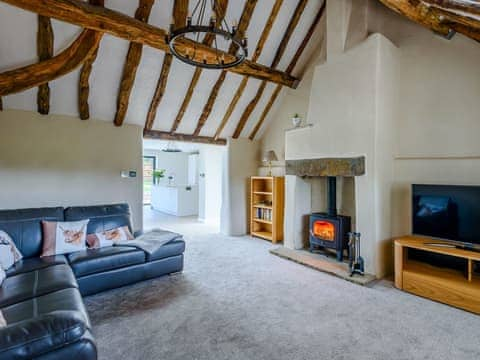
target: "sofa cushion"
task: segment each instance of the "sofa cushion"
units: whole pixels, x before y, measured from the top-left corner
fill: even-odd
[[[7,272],[6,270],[7,276],[13,276],[22,273],[38,270],[48,267],[61,264],[68,264],[67,258],[63,255],[55,255],[57,256],[39,257],[35,258],[23,259],[14,264]]]
[[[23,273],[6,278],[0,289],[0,307],[4,307],[39,296],[67,288],[79,288],[72,271],[68,265],[62,264],[41,269],[30,272]]]
[[[129,247],[116,246],[112,247],[107,247],[96,249],[90,249],[70,254],[67,257],[74,272],[77,277],[98,273],[143,263],[145,262],[145,254],[143,251]]]
[[[0,210],[0,229],[6,231],[13,240],[24,258],[36,257],[40,256],[42,248],[42,231],[41,220],[56,221],[63,221],[63,207],[56,207],[54,208],[20,209],[16,210]]]
[[[130,209],[128,204],[115,204],[113,205],[83,206],[81,207],[70,207],[66,209],[64,213],[65,217],[65,221],[76,221],[86,219],[90,219],[87,229],[87,235],[90,234],[100,233],[105,231],[124,226],[128,226],[131,233],[133,233],[131,218]]]
[[[185,250],[185,244],[184,240],[180,239],[176,239],[162,246],[156,251],[152,254],[147,254],[147,261],[153,261],[165,258],[182,254]]]
[[[81,340],[88,329],[82,314],[77,311],[57,311],[22,321],[0,330],[0,359],[31,359],[75,342]]]
[[[90,327],[90,321],[78,288],[68,288],[45,295],[4,307],[0,309],[5,317],[7,324],[11,325],[15,323],[34,318],[57,311],[77,311],[89,329]]]

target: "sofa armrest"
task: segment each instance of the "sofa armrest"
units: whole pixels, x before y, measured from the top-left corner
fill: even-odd
[[[56,311],[51,313],[34,318],[12,324],[0,329],[0,360],[7,359],[30,359],[49,352],[76,341],[80,339],[86,332],[87,326],[82,315],[78,312],[74,311]]]

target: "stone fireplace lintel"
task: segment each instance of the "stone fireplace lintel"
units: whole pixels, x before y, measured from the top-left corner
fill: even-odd
[[[286,160],[286,175],[294,175],[302,177],[313,177],[336,176],[343,176],[348,177],[365,175],[365,159],[364,155],[359,157],[349,158],[327,158],[313,159],[291,160]]]

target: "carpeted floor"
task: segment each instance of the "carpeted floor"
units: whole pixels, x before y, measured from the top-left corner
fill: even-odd
[[[381,282],[372,287],[362,287],[269,254],[271,243],[247,237],[230,238],[219,235],[186,235],[187,246],[185,270],[182,274],[160,278],[86,298],[101,359],[165,359],[169,360],[182,359],[252,359],[256,360],[337,359],[371,360],[376,359],[416,359],[455,360],[480,359],[480,316],[475,315],[398,291],[387,282]]]

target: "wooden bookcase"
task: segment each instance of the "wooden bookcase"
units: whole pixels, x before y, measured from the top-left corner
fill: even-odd
[[[395,286],[405,291],[475,313],[480,314],[480,274],[474,272],[474,264],[480,261],[480,253],[472,251],[456,248],[442,247],[442,245],[452,244],[447,241],[413,236],[407,236],[395,240]],[[451,267],[444,267],[434,266],[422,261],[410,259],[409,254],[409,249],[414,249],[429,253],[439,254],[444,257],[454,257],[461,266]]]
[[[250,235],[271,241],[275,243],[283,240],[283,235],[285,187],[285,182],[284,177],[251,177],[251,182],[250,187],[251,191],[250,198]]]

